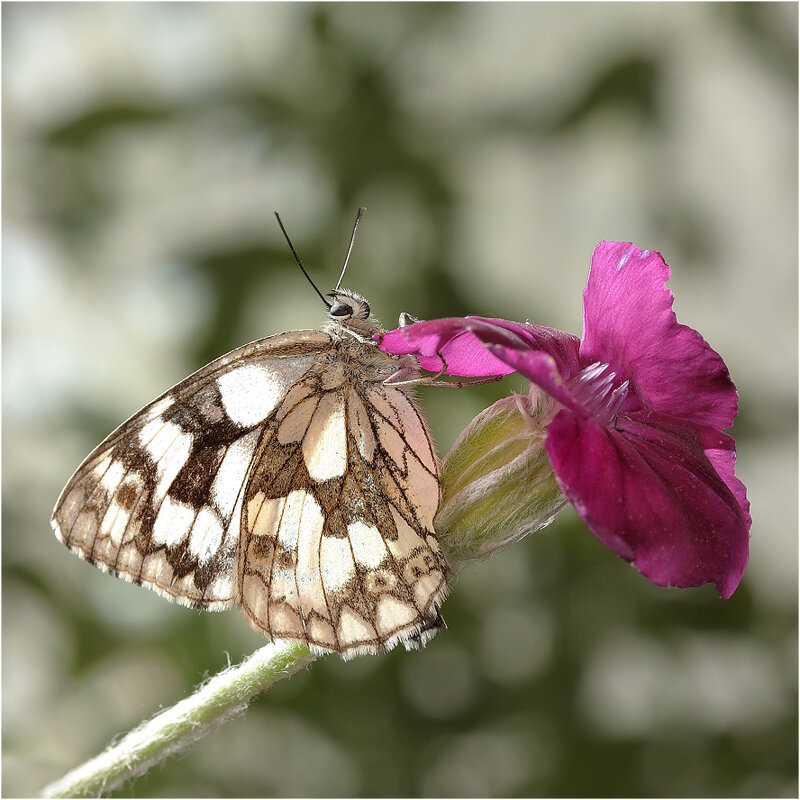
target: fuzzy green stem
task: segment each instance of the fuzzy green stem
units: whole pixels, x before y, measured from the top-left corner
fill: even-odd
[[[42,792],[42,797],[90,797],[109,792],[171,755],[181,751],[215,728],[243,711],[254,697],[281,679],[292,675],[315,659],[306,646],[293,643],[270,643],[252,654],[239,665],[224,670],[199,687],[193,694],[145,722],[101,753],[46,787]]]

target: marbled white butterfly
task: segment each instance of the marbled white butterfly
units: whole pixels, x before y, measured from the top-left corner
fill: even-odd
[[[62,491],[51,521],[58,540],[95,566],[192,608],[220,610],[239,605],[250,623],[273,639],[305,642],[314,651],[340,653],[343,657],[386,651],[402,641],[408,648],[423,645],[444,624],[438,611],[447,593],[447,565],[434,533],[433,520],[439,504],[438,460],[424,418],[411,393],[419,368],[412,356],[393,356],[379,350],[373,338],[380,331],[364,298],[337,286],[327,302],[329,319],[322,329],[282,333],[252,342],[216,359],[163,394],[110,434],[84,461]]]

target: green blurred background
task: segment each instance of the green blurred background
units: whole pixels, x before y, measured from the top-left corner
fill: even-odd
[[[622,239],[662,252],[672,267],[678,319],[698,329],[725,358],[741,393],[738,470],[753,502],[752,558],[743,583],[731,601],[720,601],[711,586],[689,591],[658,590],[594,539],[570,508],[549,528],[458,574],[443,612],[450,628],[420,653],[322,661],[261,697],[244,716],[117,793],[121,796],[797,796],[797,367],[797,8],[795,4],[369,4],[17,3],[3,5],[3,795],[30,795],[214,672],[264,643],[237,613],[206,614],[181,608],[82,564],[53,538],[47,518],[70,472],[110,429],[176,381],[227,349],[273,332],[319,325],[324,310],[299,274],[271,214],[278,208],[309,269],[323,288],[335,283],[357,206],[368,206],[347,278],[390,328],[402,309],[421,317],[476,313],[535,321],[580,333],[581,295],[593,246],[601,239]],[[510,377],[501,384],[458,392],[425,389],[421,395],[442,453],[479,409],[522,383]]]

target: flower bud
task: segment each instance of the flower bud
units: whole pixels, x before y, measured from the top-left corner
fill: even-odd
[[[496,550],[550,523],[567,501],[557,484],[549,457],[544,447],[547,427],[560,407],[551,397],[532,384],[529,396],[517,394],[503,398],[479,414],[461,434],[443,461],[441,477],[442,502],[434,523],[440,543],[451,562],[485,558]]]

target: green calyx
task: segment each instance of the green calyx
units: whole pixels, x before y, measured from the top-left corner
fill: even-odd
[[[567,502],[557,483],[544,443],[547,426],[559,408],[549,396],[532,386],[530,395],[513,395],[500,400],[479,414],[462,433],[443,461],[441,479],[442,499],[435,526],[439,540],[451,563],[484,558],[496,550],[548,524]]]

